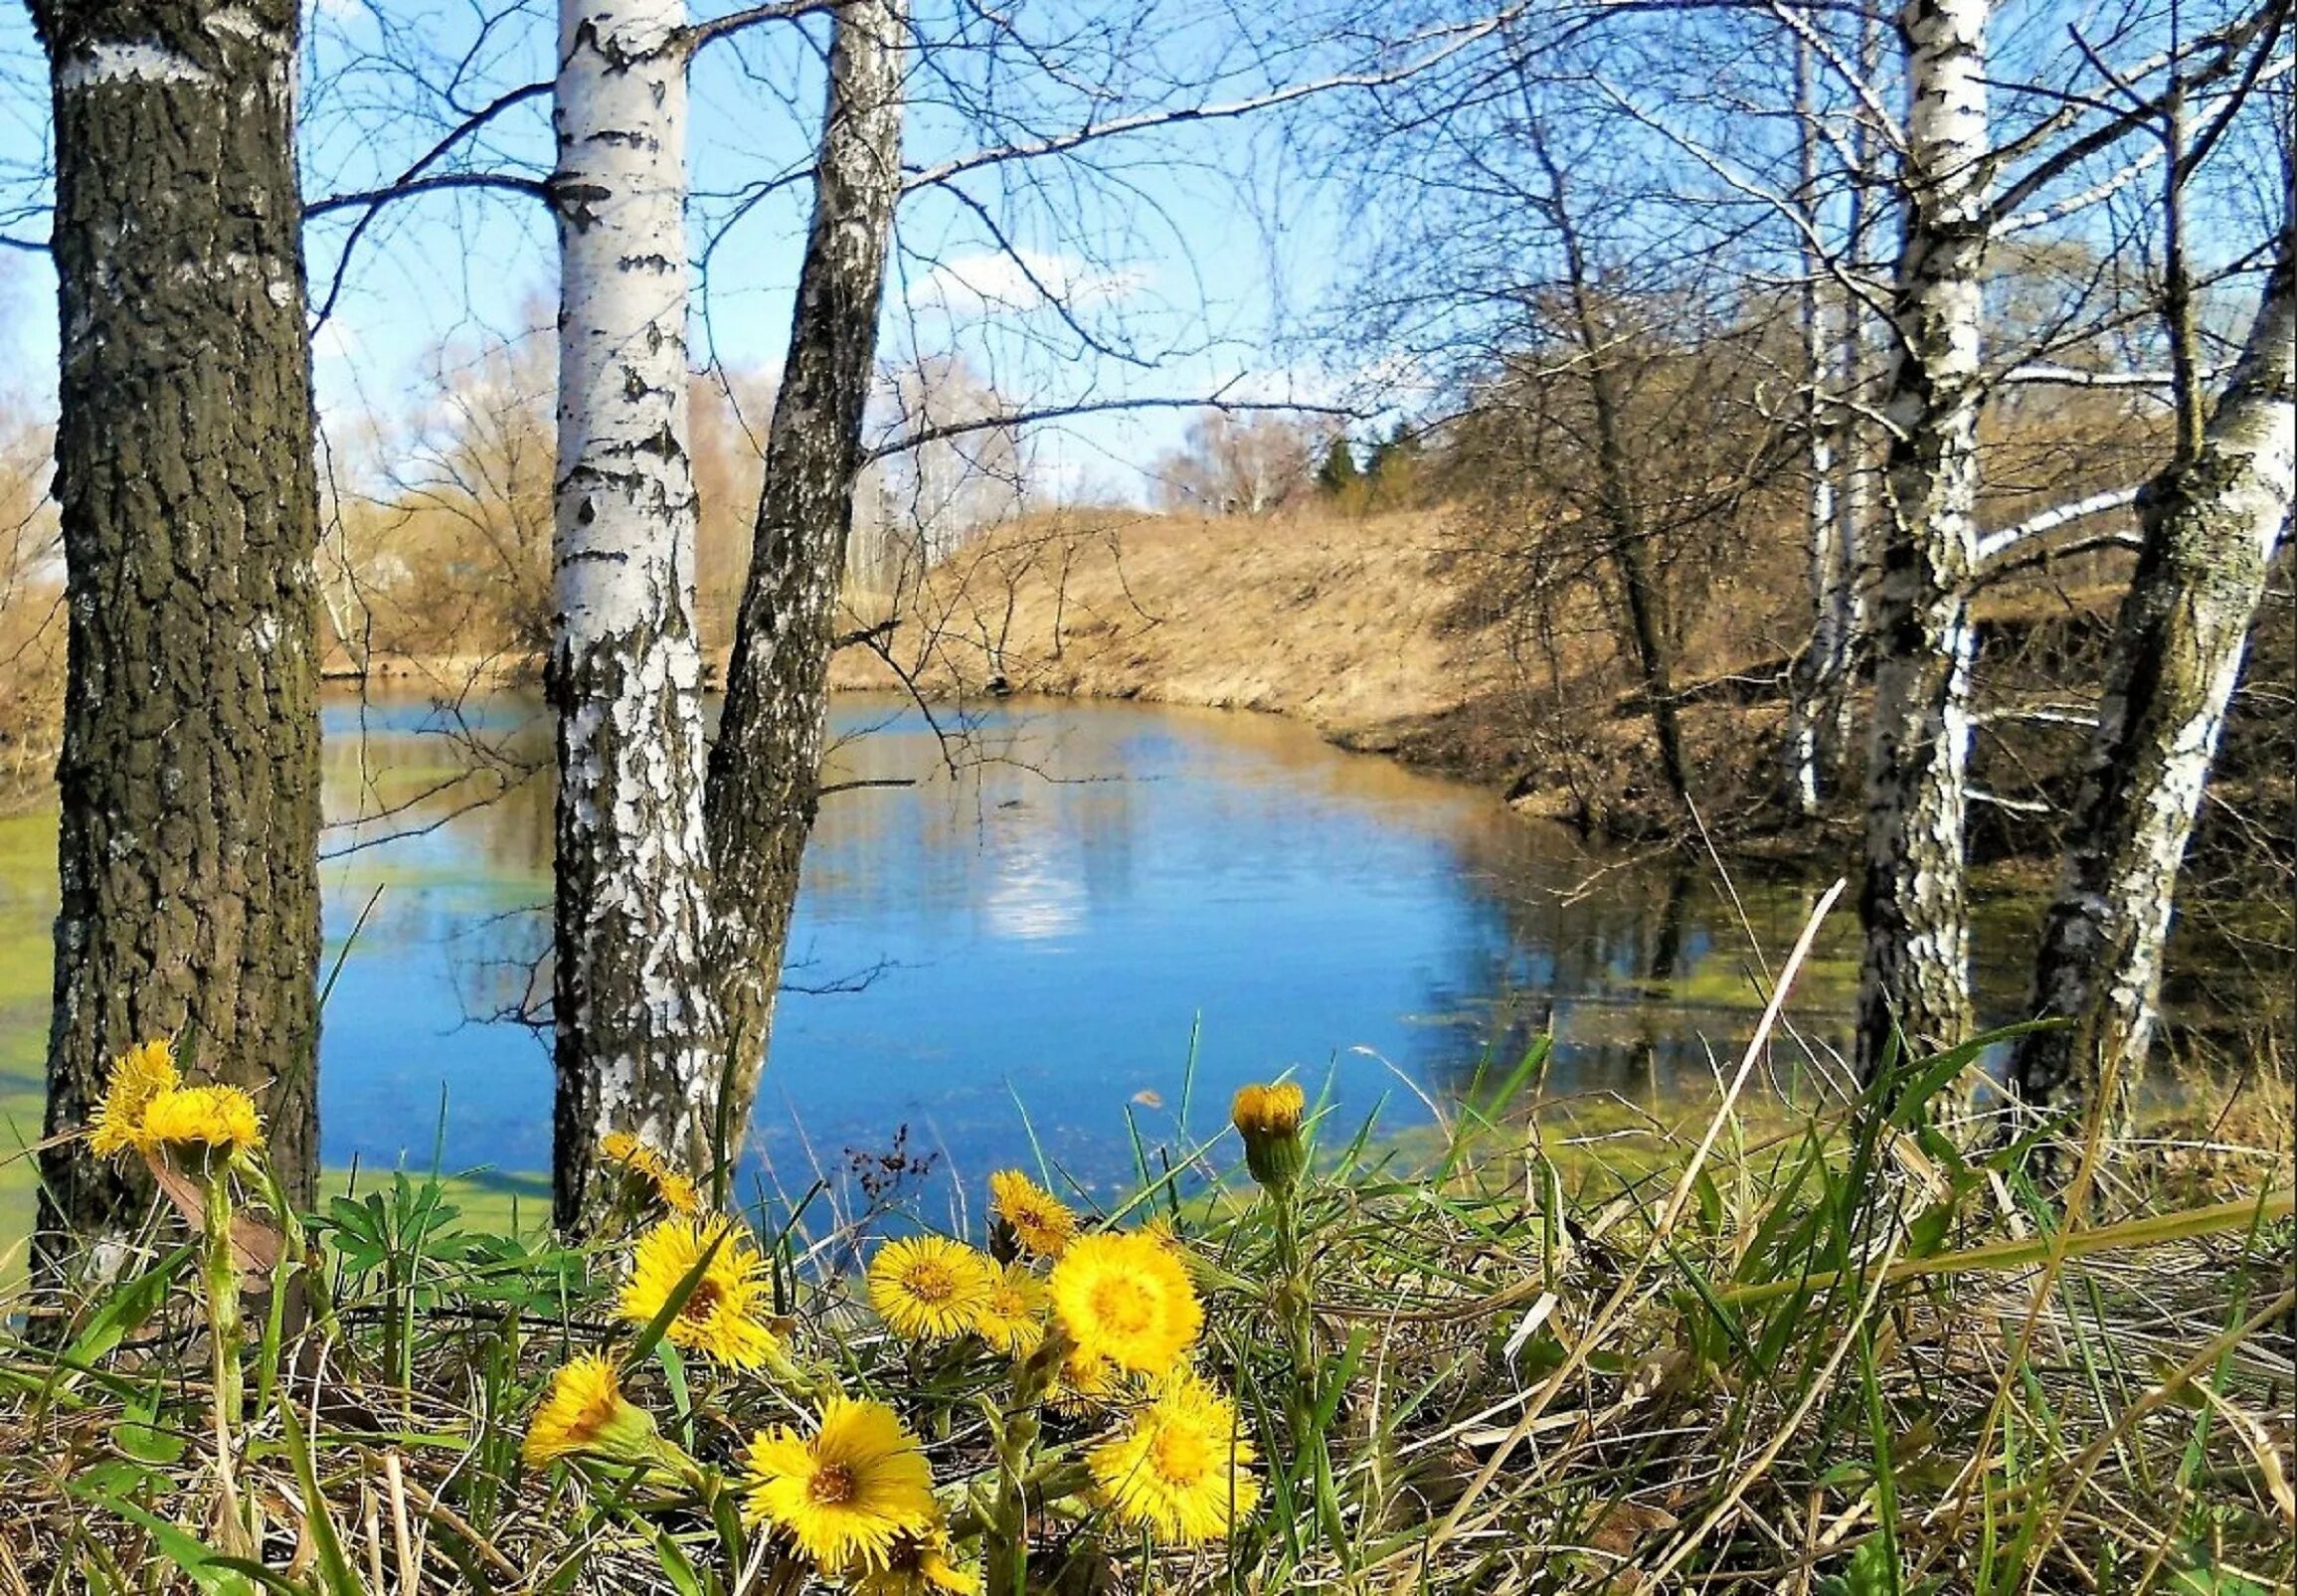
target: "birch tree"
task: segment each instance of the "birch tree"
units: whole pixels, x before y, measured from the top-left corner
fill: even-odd
[[[1792,816],[1807,820],[1821,814],[1853,729],[1851,688],[1864,624],[1865,532],[1870,519],[1869,343],[1872,316],[1865,256],[1869,223],[1873,116],[1855,93],[1833,121],[1849,121],[1847,133],[1830,128],[1820,50],[1841,51],[1821,30],[1822,18],[1797,10],[1793,33],[1797,178],[1792,194],[1802,362],[1799,376],[1805,443],[1805,541],[1811,604],[1810,635],[1790,670],[1788,720],[1783,750],[1786,803]],[[1880,32],[1870,14],[1858,17],[1857,72],[1869,83],[1874,79]],[[1839,229],[1828,179],[1831,153],[1842,163]]]
[[[597,1139],[610,1129],[630,1132],[700,1170],[712,1161],[715,1009],[702,975],[708,926],[702,810],[701,661],[694,617],[695,500],[688,438],[685,13],[681,0],[562,0],[555,123],[560,161],[549,186],[560,239],[559,423],[554,558],[557,615],[548,685],[558,712],[554,993],[554,1210],[562,1226],[579,1220]]]
[[[2200,89],[2265,58],[2282,22],[2280,7],[2257,8],[2190,46],[2180,41],[2137,71],[2119,72],[2080,52],[2131,102],[2082,127],[2102,101],[2093,93],[2052,91],[2057,108],[1999,148],[1989,139],[1987,0],[1907,0],[1898,18],[1908,101],[1900,148],[1903,228],[1890,316],[1896,342],[1880,416],[1888,435],[1874,628],[1875,687],[1865,792],[1866,831],[1860,906],[1864,942],[1855,1040],[1861,1076],[1871,1076],[1899,1037],[1918,1052],[1953,1046],[1972,1028],[1966,872],[1974,638],[1970,596],[2007,553],[2131,497],[2116,492],[2053,508],[2000,533],[1980,535],[1978,419],[1989,381],[1981,363],[1986,330],[1983,270],[1989,247],[2008,233],[2081,214],[2149,165],[2141,155],[2090,187],[2038,204],[2052,184]],[[2009,156],[2028,156],[2025,167],[1993,193],[1995,168]],[[2164,87],[2141,95],[2131,84],[2166,70]]]
[[[1834,424],[1826,399],[1829,366],[1835,352],[1830,343],[1822,265],[1817,247],[1820,227],[1820,133],[1816,124],[1815,66],[1809,41],[1798,40],[1794,49],[1799,150],[1795,200],[1807,231],[1800,247],[1799,314],[1803,347],[1803,425],[1806,442],[1805,529],[1813,618],[1811,637],[1796,661],[1790,688],[1789,721],[1785,743],[1787,799],[1793,813],[1806,819],[1821,812],[1821,734],[1830,702],[1840,695],[1847,661],[1848,597],[1855,582],[1837,501]]]
[[[313,574],[318,515],[293,124],[299,8],[288,0],[37,0],[31,9],[48,57],[55,121],[54,261],[60,280],[61,374],[56,485],[68,568],[69,623],[54,1009],[49,1047],[42,1230],[90,1233],[123,1224],[144,1195],[127,1176],[87,1155],[78,1139],[115,1055],[146,1038],[173,1036],[190,1074],[253,1088],[265,1115],[272,1161],[294,1199],[308,1200],[315,1182],[319,802]]]
[[[1881,410],[1889,433],[1876,611],[1877,659],[1865,789],[1866,834],[1859,908],[1864,940],[1856,1022],[1857,1057],[1862,1073],[1875,1070],[1898,1029],[1918,1049],[1953,1045],[1970,1029],[1969,931],[1964,873],[1973,643],[1967,596],[1978,553],[1978,419],[1981,393],[1982,283],[1992,152],[1987,139],[1986,0],[1907,0],[1898,23],[1905,55],[1907,109],[1902,153],[1904,224],[1890,309],[1897,342]]]
[[[2241,357],[2202,435],[2149,483],[2138,499],[2142,550],[2117,618],[2110,668],[2082,769],[2080,791],[2055,892],[2034,958],[2031,1010],[2070,1024],[2022,1036],[2012,1053],[2006,1084],[2023,1108],[2035,1112],[2096,1110],[2118,1124],[2152,1040],[2178,877],[2269,567],[2289,525],[2297,466],[2297,214],[2284,216],[2275,261]]]

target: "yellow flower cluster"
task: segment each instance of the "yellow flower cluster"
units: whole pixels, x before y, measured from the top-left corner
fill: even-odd
[[[924,1452],[889,1406],[833,1395],[809,1436],[784,1425],[754,1436],[741,1480],[746,1517],[780,1528],[820,1573],[857,1591],[969,1593],[976,1582],[950,1561],[945,1524]],[[703,1214],[692,1184],[636,1139],[618,1133],[602,1139],[601,1153],[672,1212],[637,1235],[616,1307],[622,1321],[645,1328],[663,1319],[663,1337],[673,1345],[738,1370],[768,1369],[778,1376],[794,1369],[773,1317],[770,1271],[746,1235],[731,1219]],[[694,1482],[705,1478],[700,1466],[661,1438],[651,1417],[626,1399],[612,1359],[588,1353],[557,1370],[530,1423],[521,1454],[531,1466],[581,1456],[638,1467],[664,1466]],[[970,1249],[941,1242],[910,1244],[912,1257],[898,1284],[922,1327],[939,1327],[959,1303],[967,1313],[1014,1312],[998,1296],[1002,1284]]]
[[[964,1243],[936,1237],[897,1240],[882,1246],[867,1272],[871,1304],[893,1333],[906,1340],[945,1342],[972,1334],[998,1352],[1026,1359],[1055,1334],[1061,1342],[1047,1395],[1057,1410],[1081,1419],[1128,1405],[1142,1380],[1149,1383],[1150,1399],[1087,1456],[1099,1498],[1119,1518],[1176,1540],[1197,1541],[1223,1536],[1257,1499],[1252,1447],[1240,1438],[1235,1409],[1192,1370],[1188,1359],[1203,1330],[1204,1311],[1179,1247],[1161,1230],[1082,1234],[1078,1216],[1019,1170],[1002,1170],[990,1176],[992,1210],[1024,1251],[1051,1264],[1043,1280],[1018,1263],[1003,1267]]]
[[[183,1086],[169,1041],[160,1038],[130,1049],[113,1062],[104,1093],[90,1121],[88,1134],[90,1150],[102,1156],[167,1154],[177,1162],[198,1166],[215,1157],[240,1159],[263,1150],[265,1140],[261,1119],[251,1095],[237,1087],[221,1085]]]
[[[1000,1267],[991,1257],[966,1244],[934,1235],[889,1241],[875,1255],[866,1274],[871,1307],[898,1337],[937,1343],[973,1335],[1001,1354],[1026,1357],[1044,1339],[1049,1302],[1044,1283],[1018,1263]],[[1077,1214],[1018,1169],[1006,1169],[989,1176],[993,1211],[1026,1251],[1040,1258],[1059,1257],[1077,1236],[1080,1226]]]
[[[1081,1442],[1052,1494],[1115,1522],[1187,1543],[1225,1536],[1258,1500],[1254,1449],[1242,1438],[1234,1406],[1190,1367],[1205,1316],[1178,1242],[1160,1230],[1086,1233],[1076,1214],[1017,1170],[991,1177],[1002,1255],[1020,1248],[1034,1263],[1001,1263],[960,1240],[928,1235],[888,1240],[866,1269],[867,1299],[893,1336],[959,1357],[992,1353],[1008,1360],[1015,1416],[1051,1402],[1101,1434]],[[786,1555],[855,1596],[971,1596],[980,1580],[954,1558],[951,1529],[924,1447],[892,1404],[850,1392],[793,1357],[769,1312],[770,1280],[764,1261],[731,1219],[674,1213],[637,1235],[616,1309],[625,1323],[660,1326],[669,1343],[810,1396],[803,1421],[756,1431],[730,1475],[746,1520],[772,1529]],[[531,1422],[522,1453],[532,1466],[578,1457],[673,1473],[704,1494],[721,1490],[721,1477],[678,1451],[623,1393],[613,1361],[593,1353],[558,1369]],[[1034,1482],[1035,1425],[1012,1425],[998,1442],[999,1480]],[[978,1494],[971,1529],[991,1546],[1018,1544],[1035,1508],[983,1518]],[[617,1143],[607,1155],[653,1180],[641,1147]]]

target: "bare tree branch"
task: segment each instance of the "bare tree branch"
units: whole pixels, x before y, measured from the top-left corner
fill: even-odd
[[[796,20],[826,12],[832,8],[833,0],[777,0],[692,25],[685,30],[678,45],[690,55],[714,42],[760,24],[777,21]]]
[[[1978,570],[1983,576],[1990,566],[2018,547],[2061,527],[2097,514],[2132,506],[2141,490],[2140,485],[2135,484],[2098,493],[2053,507],[2001,530],[1981,537],[1976,547]]]
[[[905,191],[949,183],[952,178],[988,166],[1061,153],[1101,139],[1166,126],[1230,119],[1337,89],[1382,88],[1399,84],[1439,64],[1506,25],[1527,7],[1520,2],[1478,21],[1422,37],[1443,37],[1441,47],[1397,66],[1376,71],[1337,74],[1225,102],[1153,110],[1087,125],[1041,139],[974,152],[914,171],[905,178]]]
[[[1345,407],[1301,403],[1229,401],[1216,393],[1210,396],[1162,396],[1086,402],[1009,411],[965,421],[923,428],[871,448],[865,457],[874,460],[904,453],[933,442],[983,432],[1024,426],[1087,415],[1138,410],[1209,410],[1235,414],[1266,413],[1321,415],[1354,420],[1360,413]]]

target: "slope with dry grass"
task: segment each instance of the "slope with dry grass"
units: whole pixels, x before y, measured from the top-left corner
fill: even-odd
[[[1301,717],[1333,735],[1371,737],[1402,722],[1446,711],[1497,687],[1502,652],[1494,627],[1463,620],[1474,597],[1434,511],[1355,519],[1333,516],[1208,519],[1116,511],[1064,511],[998,531],[962,550],[899,600],[897,632],[884,641],[889,660],[858,648],[841,653],[834,681],[845,688],[891,686],[896,666],[927,690],[976,692],[1005,689],[1275,711]],[[888,600],[860,599],[864,621],[884,621]]]

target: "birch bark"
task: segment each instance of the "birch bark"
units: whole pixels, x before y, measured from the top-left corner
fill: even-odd
[[[2115,645],[2055,896],[2045,918],[2033,969],[2032,1011],[2073,1021],[2071,1028],[2027,1034],[2012,1052],[2007,1085],[2027,1111],[2103,1109],[2112,1122],[2121,1120],[2154,1032],[2175,886],[2270,563],[2289,521],[2297,471],[2297,220],[2285,224],[2278,255],[2243,354],[2193,457],[2168,467],[2140,496],[2143,547],[2118,617]]]
[[[554,561],[556,614],[549,683],[559,723],[554,933],[554,1213],[561,1226],[578,1226],[589,1200],[598,1139],[610,1129],[631,1132],[698,1173],[710,1170],[716,1126],[715,1006],[703,975],[708,933],[700,654],[694,626],[695,499],[688,448],[687,265],[684,234],[686,83],[683,0],[563,0],[555,117],[559,161],[549,190],[562,250]]]
[[[1802,818],[1816,817],[1822,807],[1822,730],[1843,690],[1847,609],[1842,594],[1851,577],[1842,546],[1843,529],[1837,495],[1834,420],[1825,391],[1832,355],[1821,277],[1827,266],[1814,240],[1821,223],[1813,53],[1807,41],[1797,41],[1796,76],[1799,135],[1797,204],[1808,232],[1800,245],[1800,314],[1803,348],[1806,549],[1812,600],[1813,632],[1791,675],[1786,754],[1786,790],[1790,811]]]
[[[298,7],[289,0],[34,0],[33,15],[49,57],[54,109],[61,364],[56,485],[68,569],[69,655],[61,764],[60,878],[46,1127],[52,1138],[84,1126],[115,1055],[145,1038],[173,1035],[192,1074],[253,1088],[267,1118],[272,1159],[291,1194],[307,1202],[315,1179],[319,789],[314,571],[318,515],[293,120]],[[44,1260],[61,1260],[72,1241],[132,1222],[150,1191],[69,1140],[43,1146],[40,1231]]]
[[[1898,1026],[1914,1049],[1929,1051],[1959,1042],[1970,1028],[1969,932],[1964,876],[1973,635],[1965,596],[1976,558],[1982,263],[1989,237],[1985,0],[1908,0],[1897,19],[1909,80],[1903,235],[1891,297],[1896,343],[1882,411],[1890,429],[1874,624],[1875,692],[1865,791],[1867,821],[1860,907],[1864,941],[1856,1029],[1857,1062],[1862,1078],[1872,1077]]]
[[[1867,600],[1868,550],[1875,497],[1873,432],[1868,417],[1874,368],[1870,335],[1875,319],[1863,294],[1846,292],[1840,326],[1840,393],[1849,408],[1840,431],[1837,460],[1841,476],[1835,500],[1839,518],[1837,545],[1843,576],[1830,598],[1838,656],[1834,691],[1820,734],[1821,767],[1841,783],[1855,757],[1857,724],[1853,695],[1868,629]],[[1850,130],[1848,159],[1853,175],[1847,205],[1843,248],[1853,276],[1863,278],[1876,208],[1866,189],[1869,160],[1878,136],[1870,116],[1860,113]],[[1872,81],[1879,72],[1883,35],[1879,18],[1867,11],[1859,20],[1859,60],[1865,80]]]
[[[900,158],[907,0],[850,0],[835,7],[827,106],[817,157],[815,201],[783,379],[770,432],[752,556],[708,778],[708,826],[715,914],[712,966],[726,1031],[726,1113],[731,1124],[745,1124],[764,1062],[804,845],[816,812],[833,625],[862,453],[863,415],[872,383],[885,264],[903,181]]]

